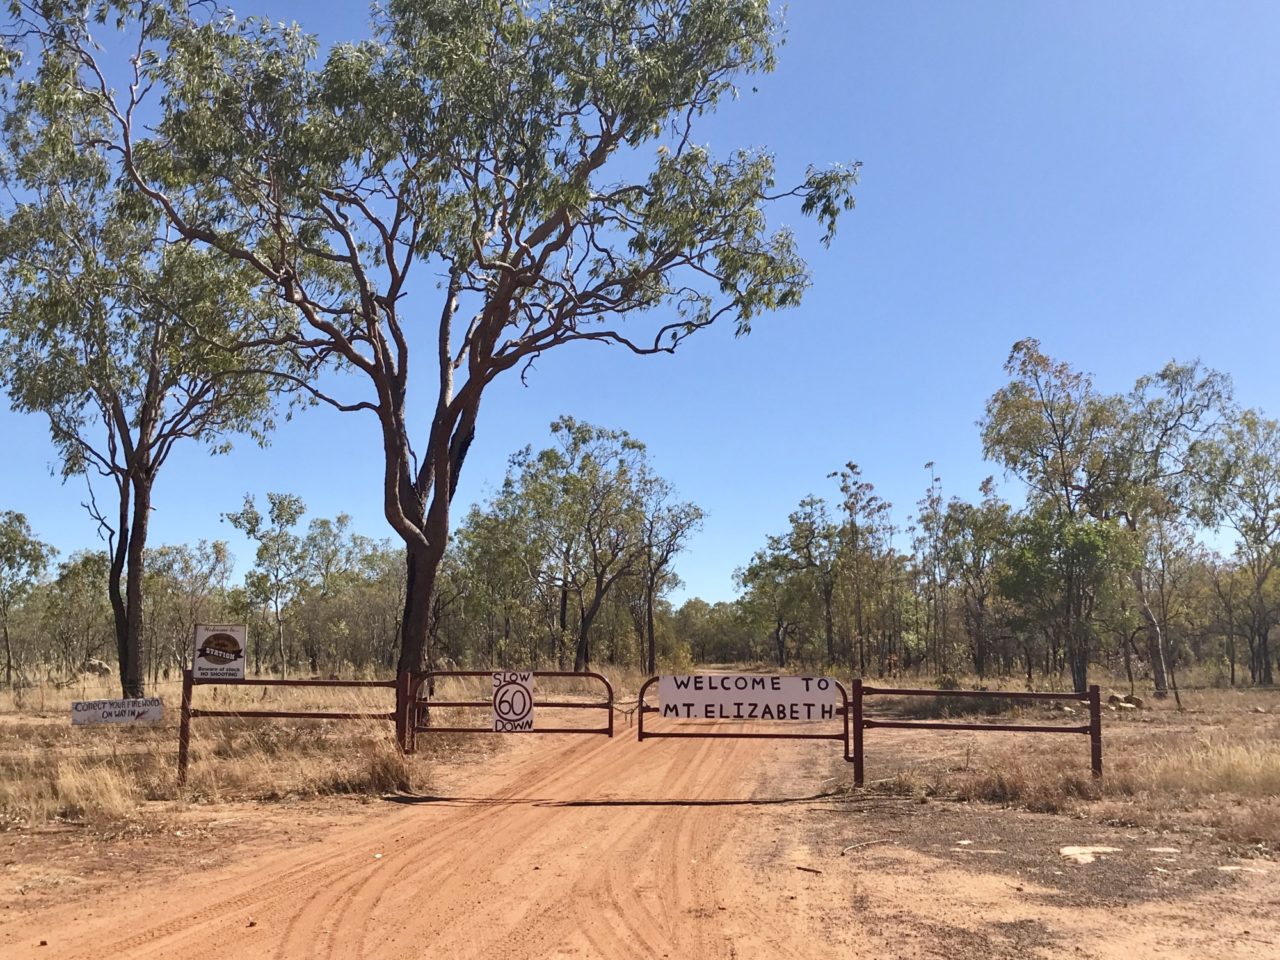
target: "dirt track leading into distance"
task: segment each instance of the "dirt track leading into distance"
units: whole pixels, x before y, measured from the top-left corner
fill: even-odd
[[[253,853],[219,869],[99,893],[0,919],[0,954],[7,958],[334,958],[483,958],[497,960],[676,958],[909,957],[1261,957],[1274,956],[1280,925],[1259,923],[1258,914],[1274,916],[1280,885],[1273,874],[1250,876],[1205,904],[1183,898],[1129,904],[1122,910],[1055,903],[1055,891],[934,857],[887,839],[896,835],[870,805],[850,806],[833,793],[832,775],[841,773],[835,744],[721,740],[673,740],[638,743],[625,729],[615,738],[529,737],[483,766],[442,770],[433,797],[409,798],[318,841]]]

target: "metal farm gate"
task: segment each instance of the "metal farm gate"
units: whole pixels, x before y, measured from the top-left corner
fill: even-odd
[[[413,674],[410,690],[412,704],[409,752],[416,750],[416,734],[517,732],[541,734],[577,734],[614,736],[613,718],[614,690],[608,678],[595,672],[545,671],[454,671],[440,670]],[[523,689],[528,691],[527,703],[523,702],[520,686],[512,683],[504,694],[499,678],[504,676],[538,678],[561,678],[590,681],[603,689],[603,698],[594,700],[551,699],[539,701],[531,683]],[[525,728],[512,719],[504,729],[498,729],[502,716],[521,717],[527,713],[522,707],[527,707],[529,717],[537,710],[604,710],[604,726],[590,727],[557,725],[541,726],[532,722]],[[436,681],[463,678],[491,678],[494,693],[490,699],[439,699],[433,696]],[[455,723],[440,725],[433,723],[430,716],[434,710],[475,709],[490,708],[493,712],[489,725]]]

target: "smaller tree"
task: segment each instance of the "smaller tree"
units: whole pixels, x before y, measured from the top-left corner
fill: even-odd
[[[1132,540],[1118,524],[1081,517],[1070,517],[1044,509],[1024,516],[1014,524],[1007,564],[1003,567],[999,582],[1001,592],[1019,604],[1025,626],[1043,631],[1050,644],[1051,667],[1063,664],[1069,668],[1074,690],[1083,694],[1088,688],[1088,669],[1095,633],[1095,611],[1104,592],[1116,582],[1118,573],[1132,564]]]
[[[690,502],[672,502],[673,487],[660,477],[650,477],[642,498],[643,517],[641,534],[643,550],[642,567],[643,594],[645,609],[646,668],[651,675],[657,672],[657,647],[655,633],[655,605],[664,588],[680,584],[671,571],[671,564],[690,536],[701,524],[704,515],[701,508]]]
[[[50,559],[57,553],[55,549],[33,537],[25,515],[12,511],[0,512],[0,629],[3,633],[5,652],[5,686],[13,687],[14,659],[10,629],[10,616],[14,606],[22,601],[42,575]]]
[[[643,517],[642,492],[648,473],[644,445],[624,431],[608,430],[565,416],[551,425],[559,444],[535,454],[528,448],[512,457],[512,469],[503,497],[514,497],[527,511],[528,537],[542,549],[542,578],[559,586],[563,619],[570,596],[576,601],[577,617],[574,670],[588,670],[591,662],[591,631],[607,597],[622,578],[633,575],[644,561],[646,546],[642,532]]]
[[[790,526],[785,534],[769,537],[768,552],[777,564],[811,582],[822,606],[821,614],[827,665],[833,665],[836,659],[833,609],[839,551],[838,528],[830,519],[826,502],[821,498],[811,495],[804,498],[788,518]]]
[[[952,578],[961,589],[968,630],[971,660],[979,679],[986,676],[991,655],[991,609],[995,599],[998,562],[1009,535],[1011,508],[995,494],[993,478],[988,477],[981,486],[982,502],[976,505],[957,499],[950,500],[943,518],[943,547],[946,564]]]
[[[738,603],[751,620],[768,630],[774,658],[779,668],[786,668],[794,652],[792,641],[804,623],[806,593],[793,568],[781,554],[762,549],[756,553],[747,567],[735,572],[735,579],[744,592]]]
[[[1280,618],[1280,611],[1271,588],[1280,559],[1280,423],[1263,416],[1259,411],[1247,410],[1240,413],[1206,454],[1211,478],[1198,508],[1203,519],[1228,525],[1238,535],[1236,551],[1249,581],[1243,605],[1247,611],[1246,636],[1250,649],[1250,672],[1254,683],[1271,684],[1274,675],[1269,640],[1270,629]]]
[[[874,492],[873,484],[862,479],[860,467],[849,461],[842,470],[829,475],[839,480],[845,519],[840,530],[840,562],[842,578],[851,594],[854,640],[850,650],[851,667],[861,676],[867,672],[867,643],[869,632],[869,611],[877,573],[885,554],[889,539],[886,529],[890,504]]]
[[[50,641],[50,666],[60,666],[64,676],[73,677],[82,670],[90,658],[100,659],[112,641],[114,624],[106,590],[110,564],[108,555],[101,551],[81,551],[73,554],[59,565],[57,575],[49,589],[45,606],[43,628]]]
[[[268,515],[264,518],[256,507],[252,495],[246,495],[243,508],[237,512],[224,515],[226,520],[257,544],[255,567],[246,576],[246,587],[250,595],[270,609],[274,627],[281,677],[287,677],[287,659],[284,626],[284,611],[304,583],[307,555],[305,542],[292,529],[306,511],[304,502],[294,494],[268,493]],[[261,672],[260,645],[255,644],[255,672]]]
[[[284,362],[263,327],[282,315],[281,305],[260,295],[259,278],[243,265],[168,237],[156,214],[113,179],[109,164],[88,145],[103,137],[105,117],[83,98],[54,94],[37,82],[18,82],[9,109],[0,115],[0,179],[10,200],[0,203],[0,382],[16,410],[44,415],[65,476],[102,477],[115,496],[100,509],[92,493],[87,507],[108,542],[110,558],[107,587],[114,618],[122,692],[127,697],[143,696],[146,665],[143,661],[145,559],[155,485],[175,445],[199,440],[217,454],[229,450],[231,434],[245,433],[264,443],[271,427],[272,385],[283,382],[264,373]],[[40,78],[66,78],[67,62],[54,59],[41,64]],[[228,352],[220,343],[244,340],[241,350]]]
[[[334,519],[315,518],[310,521],[303,544],[306,588],[305,593],[305,625],[302,635],[303,648],[312,675],[318,672],[323,647],[334,648],[338,638],[345,629],[343,609],[346,605],[342,595],[357,561],[357,544],[348,534],[351,518],[343,512]]]
[[[219,622],[224,616],[222,609],[234,561],[226,542],[202,540],[195,544],[163,545],[148,551],[147,562],[148,575],[144,599],[148,629],[168,639],[162,665],[148,655],[153,678],[171,665],[182,670],[188,665],[194,628],[197,623]]]

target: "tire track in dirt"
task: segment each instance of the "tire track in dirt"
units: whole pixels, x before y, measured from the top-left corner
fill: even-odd
[[[606,857],[597,860],[598,867],[586,881],[579,883],[576,889],[574,920],[586,941],[603,957],[637,958],[644,960],[675,949],[677,944],[659,918],[648,909],[640,895],[640,865],[655,836],[654,827],[669,816],[669,807],[639,807],[645,815],[634,817],[626,828],[617,832]],[[662,777],[658,782],[666,784],[672,797],[685,798],[712,748],[711,741],[701,741],[694,756],[673,752],[666,760],[666,771],[677,770],[674,778]],[[627,892],[624,877],[632,881],[634,888]]]
[[[665,953],[699,959],[732,956],[732,939],[718,920],[731,916],[738,927],[768,920],[753,907],[760,899],[737,897],[736,913],[722,914],[722,903],[735,896],[720,860],[738,857],[745,835],[763,836],[761,808],[750,805],[759,788],[760,767],[780,754],[756,741],[672,739],[639,745],[625,733],[614,739],[561,738],[525,744],[478,769],[452,772],[452,787],[379,819],[336,834],[325,842],[269,852],[259,865],[238,865],[151,892],[149,899],[119,894],[120,911],[75,926],[75,934],[39,957],[125,956],[139,960],[217,960],[261,956],[284,960],[346,960],[400,957],[607,958],[611,960],[647,960]],[[769,794],[792,787],[797,764],[779,772]],[[768,956],[793,956],[783,948]]]
[[[362,943],[384,893],[402,886],[410,873],[420,871],[423,857],[436,848],[448,851],[459,843],[483,844],[501,824],[493,821],[495,812],[525,793],[539,793],[560,773],[556,758],[537,755],[514,764],[507,785],[481,801],[459,801],[456,807],[447,800],[438,801],[450,822],[439,823],[427,812],[438,808],[435,801],[424,803],[421,810],[432,822],[403,825],[407,835],[381,847],[382,860],[372,861],[369,851],[362,851],[362,866],[348,874],[336,872],[327,884],[320,877],[320,888],[290,920],[273,956],[280,958],[299,956],[322,958],[333,957],[336,943],[345,956],[353,943]],[[566,757],[568,768],[589,767],[607,745],[599,742],[584,746],[581,742],[561,745],[556,753]],[[447,885],[466,865],[455,861],[431,878],[431,886]],[[346,929],[351,911],[358,906],[362,916],[357,933]],[[333,867],[327,867],[325,873],[333,873]],[[411,818],[416,809],[405,813]]]
[[[647,828],[647,821],[636,818],[621,827],[602,822],[587,868],[572,884],[548,882],[558,879],[550,872],[539,874],[541,889],[531,898],[526,888],[518,915],[511,916],[511,897],[503,897],[502,882],[493,876],[492,865],[497,850],[507,865],[527,864],[537,860],[554,862],[559,849],[587,827],[581,820],[607,821],[589,798],[604,786],[615,792],[626,787],[627,774],[635,769],[634,759],[627,747],[617,743],[605,747],[609,755],[597,762],[558,770],[550,782],[539,784],[538,794],[546,793],[555,799],[514,805],[496,816],[491,838],[502,844],[495,847],[476,842],[454,857],[455,867],[447,877],[481,878],[481,882],[452,886],[433,873],[428,879],[434,889],[444,891],[434,906],[444,914],[465,914],[469,919],[465,931],[454,926],[419,932],[414,941],[433,955],[480,955],[499,939],[504,953],[511,955],[513,931],[518,931],[521,953],[516,955],[540,956],[539,950],[552,949],[568,928],[577,922],[576,912],[564,908],[590,894],[597,873],[616,856],[618,842]],[[666,766],[692,768],[683,758],[672,758]],[[620,944],[621,956],[628,956],[629,943]],[[474,931],[499,931],[485,936]],[[366,947],[380,947],[382,943],[366,943]]]
[[[346,875],[359,868],[369,869],[367,844],[360,844],[360,831],[356,831],[351,842],[338,844],[338,849],[310,847],[302,862],[274,876],[261,876],[239,895],[202,897],[198,886],[192,888],[193,908],[183,905],[173,912],[182,914],[158,925],[150,926],[125,938],[103,942],[101,938],[84,937],[78,953],[70,954],[77,960],[95,960],[105,954],[144,958],[155,955],[165,956],[169,950],[187,960],[204,960],[226,954],[227,944],[216,935],[229,933],[230,917],[239,921],[251,914],[257,929],[265,933],[273,928],[273,922],[297,910],[299,898],[315,888],[317,874]],[[520,760],[513,765],[517,774],[529,769],[537,770],[546,764],[546,757],[535,755]],[[459,815],[459,822],[448,828],[452,832],[466,829],[469,820],[483,817],[484,809],[476,808]],[[516,793],[520,788],[515,785],[497,796]],[[328,892],[329,887],[321,887],[309,900]],[[554,774],[548,771],[539,779],[547,779]],[[582,757],[577,762],[588,762],[590,757]],[[350,845],[358,847],[360,852],[349,850]],[[255,950],[262,950],[262,944],[254,944]]]
[[[461,804],[456,815],[450,811],[451,824],[439,825],[415,838],[383,851],[383,860],[366,863],[348,879],[321,888],[289,923],[274,956],[281,958],[293,955],[326,958],[333,956],[334,932],[343,928],[353,907],[360,902],[364,917],[357,940],[361,942],[385,891],[403,883],[408,874],[421,869],[421,858],[435,847],[446,849],[462,836],[474,842],[482,842],[476,825],[492,818],[493,811],[524,792],[541,790],[555,775],[545,758],[536,758],[516,765],[510,785],[483,801]],[[572,766],[589,765],[602,748],[602,744],[593,744],[586,749],[565,746],[561,752],[570,753]],[[455,864],[433,878],[433,884],[447,884],[463,865]],[[541,773],[525,782],[530,766]],[[351,943],[350,934],[340,942]]]
[[[402,888],[408,874],[421,871],[423,858],[438,850],[460,850],[428,878],[431,888],[446,886],[458,875],[466,873],[476,857],[489,856],[483,850],[494,833],[504,829],[500,814],[504,807],[531,802],[567,772],[581,768],[580,781],[592,780],[599,772],[591,768],[595,757],[608,748],[600,742],[586,748],[579,743],[559,748],[561,756],[543,757],[516,766],[515,781],[485,800],[432,803],[424,804],[421,813],[445,811],[453,823],[441,824],[434,821],[422,828],[420,837],[398,838],[396,844],[386,844],[383,859],[372,863],[364,858],[361,868],[338,885],[325,884],[288,924],[285,937],[275,951],[275,956],[330,956],[334,941],[347,945],[364,941],[369,927],[374,924],[384,893]],[[344,928],[347,914],[357,906],[362,917],[359,933]],[[534,775],[525,775],[521,783],[521,771],[534,767]],[[468,858],[465,852],[470,846],[480,852]]]
[[[378,936],[380,914],[405,915],[421,897],[420,888],[408,884],[409,874],[423,874],[424,885],[432,890],[448,889],[453,882],[476,876],[499,850],[506,859],[516,859],[517,850],[503,839],[517,830],[512,821],[519,819],[521,809],[539,805],[543,794],[554,796],[582,789],[608,773],[599,767],[602,758],[607,759],[615,746],[608,741],[595,741],[588,747],[580,744],[566,745],[557,756],[545,758],[537,775],[509,786],[491,799],[473,801],[475,812],[462,843],[452,844],[458,832],[436,833],[418,844],[412,852],[433,858],[431,862],[415,857],[404,858],[400,867],[393,873],[380,878],[378,883],[360,891],[360,931],[348,941],[368,947],[371,937],[379,947],[387,938]]]
[[[318,841],[271,848],[246,843],[239,864],[162,883],[131,876],[124,887],[15,914],[0,922],[0,955],[6,960],[117,956],[135,959],[416,960],[657,960],[781,960],[831,957],[980,960],[994,956],[1067,956],[1082,942],[1098,960],[1127,960],[1135,956],[1271,960],[1280,932],[1261,904],[1276,902],[1277,880],[1269,876],[1228,895],[1134,907],[1118,922],[1114,908],[1062,906],[1010,884],[1010,874],[966,868],[917,848],[878,847],[841,859],[839,845],[884,827],[863,804],[841,805],[842,819],[810,815],[828,805],[818,783],[839,764],[823,746],[740,740],[660,740],[640,745],[625,734],[617,738],[528,738],[483,766],[449,769],[436,796],[398,809],[376,804],[373,820],[351,807],[354,821]]]

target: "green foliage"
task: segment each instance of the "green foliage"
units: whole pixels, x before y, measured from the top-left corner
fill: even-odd
[[[702,517],[696,505],[677,502],[670,486],[649,466],[644,445],[628,434],[561,417],[550,426],[557,445],[535,452],[530,447],[515,453],[501,491],[484,509],[474,508],[459,534],[459,577],[468,585],[464,611],[486,625],[488,655],[502,662],[548,655],[566,665],[571,652],[578,670],[591,662],[593,628],[621,611],[647,647],[651,642],[657,654],[658,629],[651,617],[664,593],[676,584],[669,565]]]
[[[64,672],[73,676],[81,670],[90,658],[102,659],[113,646],[114,626],[107,598],[106,585],[110,563],[106,553],[83,551],[74,554],[61,564],[44,598],[42,631],[46,634],[50,654],[49,661],[58,664]]]
[[[719,160],[693,141],[694,125],[729,96],[740,79],[773,68],[779,26],[766,0],[576,0],[566,3],[444,0],[427,5],[397,0],[374,8],[374,36],[326,51],[298,28],[175,0],[139,5],[111,1],[88,10],[66,3],[16,5],[11,52],[20,37],[37,59],[17,72],[14,114],[42,118],[37,138],[61,158],[82,156],[85,170],[140,222],[160,224],[196,256],[208,256],[218,269],[263,284],[287,310],[262,319],[261,330],[235,341],[287,348],[292,364],[274,375],[343,410],[374,410],[387,454],[382,489],[386,517],[411,553],[403,665],[419,665],[457,477],[476,429],[481,392],[496,376],[570,341],[602,341],[643,353],[668,352],[693,333],[723,318],[741,334],[767,312],[795,305],[810,281],[791,232],[769,226],[766,210],[783,202],[818,220],[829,243],[841,214],[852,209],[857,165],[809,170],[802,183],[779,188],[768,152],[739,150]],[[438,379],[429,437],[410,443],[408,367],[411,343],[430,343]],[[365,377],[365,394],[349,403],[320,392],[311,373],[333,361]],[[408,277],[417,268],[446,277],[439,303],[426,311]],[[111,63],[104,50],[136,49],[130,64]],[[52,119],[65,112],[74,120],[67,136]],[[150,108],[157,119],[145,130],[133,120]],[[436,330],[417,328],[437,316]]]
[[[40,579],[49,561],[57,552],[53,547],[40,541],[34,536],[24,515],[13,511],[2,511],[0,515],[0,611],[7,615],[10,605],[21,600]]]
[[[262,277],[245,262],[188,242],[155,205],[145,203],[128,171],[134,156],[112,137],[133,125],[132,109],[121,115],[94,57],[103,55],[88,33],[96,23],[121,31],[137,15],[157,29],[172,21],[163,5],[103,4],[12,4],[7,80],[0,123],[0,176],[8,199],[0,207],[0,383],[15,409],[45,415],[65,474],[108,477],[117,505],[101,512],[91,495],[90,514],[110,541],[108,587],[113,607],[124,695],[142,695],[143,581],[152,486],[176,443],[197,439],[217,454],[229,449],[231,434],[246,433],[263,443],[271,428],[272,386],[279,384],[279,330],[294,321],[273,298],[263,296]],[[149,88],[160,61],[154,51],[138,49],[130,65],[130,95]],[[39,55],[23,66],[17,51],[33,44]]]
[[[1044,355],[1037,340],[1016,342],[1005,367],[1012,380],[989,400],[983,426],[984,452],[1028,483],[1032,508],[1052,513],[1059,557],[1065,560],[1058,613],[1073,650],[1076,685],[1083,690],[1094,603],[1087,557],[1076,552],[1084,532],[1117,522],[1141,542],[1162,522],[1190,516],[1203,499],[1214,436],[1230,403],[1229,379],[1198,364],[1169,363],[1157,374],[1140,378],[1129,396],[1098,394],[1090,377]],[[1128,575],[1145,625],[1157,696],[1166,693],[1166,643],[1153,609],[1141,547],[1117,554],[1128,558],[1128,567],[1117,568]],[[1080,525],[1087,518],[1097,526]]]
[[[12,686],[15,666],[15,657],[10,629],[10,620],[13,609],[25,599],[41,576],[49,560],[56,554],[56,550],[33,537],[25,515],[11,511],[0,512],[0,624],[5,650],[5,685]]]
[[[1209,523],[1223,523],[1237,534],[1236,554],[1247,583],[1247,596],[1238,600],[1241,616],[1240,626],[1249,648],[1249,671],[1255,682],[1271,684],[1274,674],[1270,639],[1271,626],[1280,621],[1280,598],[1276,598],[1276,571],[1280,563],[1280,424],[1251,409],[1240,412],[1215,440],[1204,445],[1200,453],[1211,481],[1198,503],[1198,514]],[[1224,610],[1231,619],[1235,628],[1235,613]]]
[[[242,510],[224,515],[225,519],[257,544],[254,567],[245,577],[245,587],[250,599],[269,607],[274,622],[277,644],[277,667],[283,673],[287,670],[288,658],[285,646],[284,621],[290,603],[303,587],[307,555],[303,539],[291,530],[306,511],[304,502],[294,494],[268,493],[268,513],[265,518],[257,508],[252,496],[246,494]],[[255,670],[260,670],[262,651],[259,643],[255,648]]]

